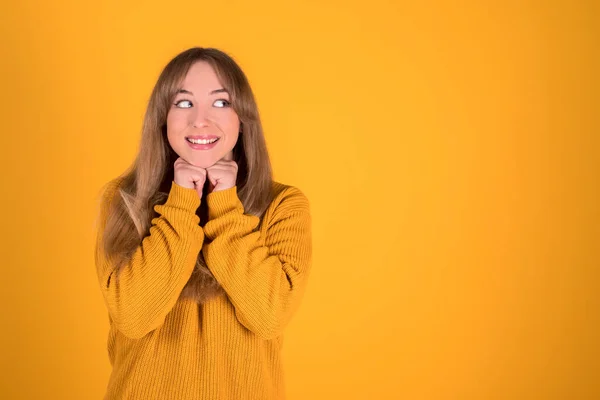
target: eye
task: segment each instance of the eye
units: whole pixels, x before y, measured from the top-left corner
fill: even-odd
[[[216,100],[213,104],[214,105],[217,107],[221,108],[228,107],[230,104],[230,102],[224,99],[218,99],[220,100]]]
[[[192,106],[192,105],[191,101],[187,100],[181,100],[174,103],[175,105],[176,106],[180,108],[191,108]]]

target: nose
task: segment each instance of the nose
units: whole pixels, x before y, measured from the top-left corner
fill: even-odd
[[[209,124],[209,117],[207,112],[199,107],[196,107],[195,112],[196,113],[191,113],[191,119],[190,121],[192,126],[195,128],[207,127]]]

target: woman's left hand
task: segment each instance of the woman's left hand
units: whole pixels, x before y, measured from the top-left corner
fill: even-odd
[[[207,178],[210,181],[212,188],[211,192],[219,191],[229,189],[236,186],[238,167],[237,163],[232,160],[221,159],[210,167],[206,168]]]

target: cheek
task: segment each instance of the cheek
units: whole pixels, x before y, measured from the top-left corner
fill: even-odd
[[[236,113],[232,111],[230,114],[221,116],[221,126],[223,126],[229,133],[236,132],[239,130],[239,119]]]
[[[172,112],[167,115],[167,133],[173,133],[185,127],[187,123],[186,119],[184,115],[176,112]]]

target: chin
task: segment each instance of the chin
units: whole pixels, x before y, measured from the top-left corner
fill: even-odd
[[[191,164],[197,167],[203,168],[207,168],[215,164],[218,160],[222,158],[222,156],[214,155],[210,155],[208,154],[200,156],[196,154],[186,160]]]
[[[207,168],[215,164],[216,163],[208,160],[189,160],[188,162],[194,166],[202,168]]]

